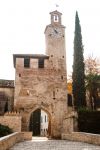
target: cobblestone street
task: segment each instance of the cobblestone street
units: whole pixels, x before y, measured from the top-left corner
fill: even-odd
[[[19,143],[18,143],[13,147],[9,150],[100,150],[100,146],[98,146],[90,144],[78,142],[74,142],[65,140],[48,140],[47,138],[43,138],[39,137],[37,138],[35,137],[31,140],[33,141],[27,141]]]

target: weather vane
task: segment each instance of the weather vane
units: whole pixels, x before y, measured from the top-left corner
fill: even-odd
[[[55,4],[56,8],[60,6],[57,4]]]
[[[58,9],[59,7],[59,6],[56,2],[55,4],[55,8]]]

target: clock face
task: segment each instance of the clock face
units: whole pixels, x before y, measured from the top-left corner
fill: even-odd
[[[54,37],[58,38],[63,37],[63,34],[60,28],[52,28],[50,36],[51,35],[53,37]]]

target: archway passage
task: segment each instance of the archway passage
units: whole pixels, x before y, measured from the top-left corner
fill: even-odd
[[[44,110],[40,109],[38,109],[33,112],[32,113],[30,117],[30,119],[29,130],[33,132],[33,136],[46,136],[50,135],[50,119],[48,113],[47,114]]]

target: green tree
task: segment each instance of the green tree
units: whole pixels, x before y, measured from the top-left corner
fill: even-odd
[[[74,106],[77,108],[81,107],[85,107],[86,105],[86,99],[85,84],[85,79],[84,64],[83,49],[82,38],[81,31],[80,20],[79,22],[78,12],[76,12],[75,21],[75,26],[74,41],[74,53],[73,66],[72,81],[73,79],[72,84],[73,94]]]
[[[93,58],[93,56],[89,56],[85,61],[85,69],[86,79],[86,83],[87,99],[87,106],[91,109],[95,109],[99,106],[96,105],[99,105],[100,97],[99,95],[100,91],[100,64],[96,58]]]
[[[88,101],[89,105],[88,103],[90,109],[96,109],[97,105],[96,107],[97,104],[95,103],[98,103],[99,99],[98,90],[100,91],[100,75],[96,74],[89,74],[87,75],[86,76],[86,88],[88,95],[89,99],[89,103]]]
[[[12,129],[11,129],[7,126],[0,124],[0,137],[6,136],[7,135],[13,133]]]

